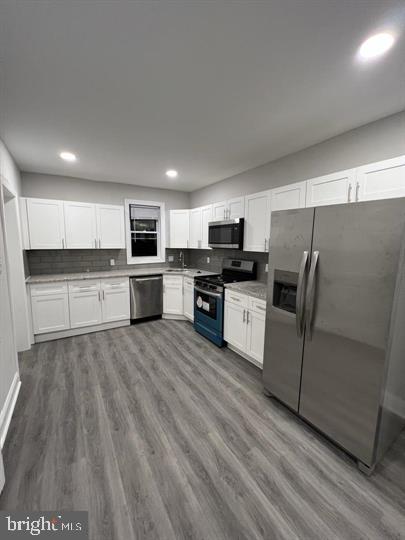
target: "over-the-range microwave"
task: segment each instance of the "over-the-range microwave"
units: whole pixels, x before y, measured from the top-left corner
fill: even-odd
[[[209,222],[208,227],[208,243],[210,248],[228,248],[242,250],[243,246],[244,222],[244,218],[236,218],[227,220],[219,221]]]

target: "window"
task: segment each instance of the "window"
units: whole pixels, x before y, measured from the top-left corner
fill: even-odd
[[[165,261],[165,218],[164,203],[146,201],[126,200],[125,205],[127,248],[127,260],[128,264],[141,264]]]

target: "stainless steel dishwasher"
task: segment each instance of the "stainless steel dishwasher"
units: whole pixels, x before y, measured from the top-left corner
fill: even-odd
[[[163,312],[163,279],[162,275],[152,275],[154,276],[136,277],[130,278],[130,315],[131,319],[138,319],[161,315]]]

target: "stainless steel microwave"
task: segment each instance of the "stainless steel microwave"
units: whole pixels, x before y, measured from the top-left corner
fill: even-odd
[[[209,222],[208,227],[208,243],[210,248],[228,248],[242,250],[243,248],[244,220],[243,217],[229,220]]]

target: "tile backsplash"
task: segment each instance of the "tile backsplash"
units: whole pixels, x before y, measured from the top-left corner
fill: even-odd
[[[135,268],[135,266],[127,264],[126,249],[104,249],[98,250],[90,249],[88,250],[30,250],[26,252],[26,259],[28,274],[32,275],[62,273],[68,273],[94,271],[108,271],[127,268]],[[225,249],[202,250],[186,249],[185,250],[166,248],[166,264],[159,263],[155,264],[136,265],[136,268],[149,268],[154,266],[161,267],[166,265],[176,267],[181,265],[180,253],[183,252],[185,266],[221,273],[224,258],[229,258],[253,260],[257,262],[257,279],[261,281],[267,281],[267,274],[264,267],[268,261],[268,254]],[[115,259],[115,266],[110,265],[110,259]],[[173,261],[169,262],[169,257],[173,257]],[[211,260],[208,264],[207,257]]]

